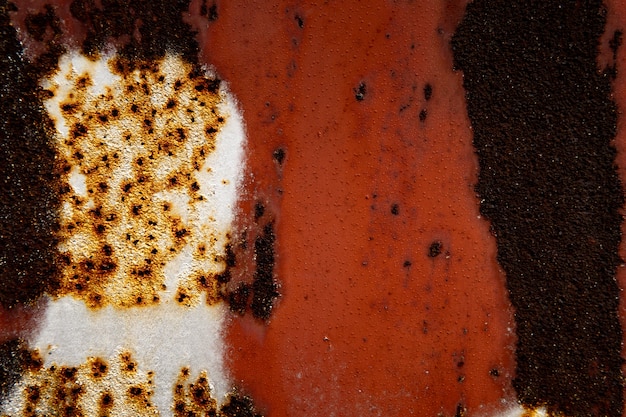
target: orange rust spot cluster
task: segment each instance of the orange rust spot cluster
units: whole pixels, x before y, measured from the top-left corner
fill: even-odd
[[[91,374],[95,379],[104,377],[107,373],[108,369],[108,365],[105,361],[100,358],[92,358],[89,360],[89,364],[91,367]]]
[[[24,416],[33,416],[41,415],[41,411],[49,409],[53,409],[59,411],[61,416],[66,416],[83,415],[82,407],[79,405],[79,401],[84,392],[84,388],[77,382],[76,376],[78,369],[74,367],[60,367],[53,366],[43,371],[47,376],[46,381],[40,381],[30,384],[25,387],[24,393],[25,399]]]
[[[153,393],[149,385],[143,384],[137,384],[129,387],[126,394],[128,401],[134,410],[142,411],[153,409],[154,411],[150,414],[158,414],[157,410],[151,402],[151,397]]]
[[[39,351],[25,349],[20,354],[23,374],[21,382],[15,386],[16,390],[3,403],[3,417],[31,417],[52,415],[66,417],[89,416],[105,417],[132,416],[154,416],[171,411],[175,417],[239,417],[244,416],[261,417],[250,398],[243,395],[235,388],[227,394],[223,403],[219,405],[213,393],[207,370],[201,370],[193,379],[191,369],[186,366],[181,368],[174,384],[169,410],[159,410],[153,401],[155,372],[143,369],[130,351],[121,351],[110,357],[88,357],[83,363],[76,365],[44,364]]]
[[[117,58],[94,62],[82,57],[69,58],[47,87],[53,94],[46,104],[57,125],[56,145],[62,182],[61,228],[59,234],[59,246],[62,275],[58,296],[73,295],[93,308],[111,305],[118,307],[143,306],[158,303],[166,285],[165,266],[189,246],[193,255],[192,264],[175,297],[183,305],[197,303],[200,291],[209,289],[208,300],[216,300],[215,285],[200,280],[211,280],[224,266],[220,260],[221,246],[227,238],[214,229],[206,208],[213,190],[206,184],[207,158],[215,150],[216,136],[227,118],[218,107],[223,98],[219,89],[220,81],[175,56],[168,56],[159,61],[133,61]],[[103,71],[109,79],[103,81]]]
[[[96,415],[100,417],[107,416],[126,415],[147,416],[158,415],[158,411],[151,401],[153,390],[153,371],[141,372],[132,356],[129,352],[122,352],[108,360],[100,357],[91,357],[78,366],[61,366],[53,364],[45,368],[36,350],[32,354],[33,360],[24,366],[24,376],[20,386],[21,398],[11,407],[13,411],[6,415],[32,417],[46,415],[71,416],[81,416]]]
[[[205,371],[201,372],[195,382],[189,383],[190,370],[187,368],[183,368],[180,373],[174,388],[174,417],[185,417],[192,416],[203,417],[216,416],[218,411],[217,402],[211,395],[211,390],[207,376]]]

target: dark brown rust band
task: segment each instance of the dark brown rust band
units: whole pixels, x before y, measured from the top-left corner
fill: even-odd
[[[55,153],[51,144],[50,133],[53,125],[43,109],[41,91],[38,85],[38,75],[34,65],[25,62],[15,29],[10,24],[7,1],[1,1],[0,6],[0,120],[0,307],[11,308],[18,304],[33,301],[57,282],[57,269],[54,262],[56,245],[55,231],[58,227],[57,211],[59,203],[58,190],[55,173]]]
[[[70,5],[70,10],[73,17],[85,25],[87,35],[83,45],[83,52],[88,55],[99,52],[109,46],[108,42],[114,41],[122,44],[121,55],[133,59],[152,59],[164,56],[166,52],[176,51],[185,60],[192,63],[197,61],[198,45],[195,38],[196,34],[182,18],[183,14],[188,12],[190,0],[185,0],[174,2],[163,0],[150,1],[146,0],[138,0],[104,1],[98,6],[94,0],[73,0]],[[214,10],[216,19],[218,13]],[[122,39],[128,40],[123,43]]]
[[[615,166],[616,151],[612,144],[616,131],[616,106],[610,98],[612,73],[599,73],[597,66],[598,45],[605,26],[605,11],[601,1],[477,0],[468,5],[465,16],[452,42],[456,68],[463,70],[469,116],[474,130],[474,144],[481,164],[477,190],[481,199],[481,212],[490,219],[498,244],[498,260],[506,272],[508,289],[514,306],[517,329],[517,374],[514,384],[521,402],[528,406],[546,406],[550,413],[561,412],[568,416],[622,416],[623,394],[620,356],[622,333],[618,318],[619,293],[614,271],[620,262],[617,252],[620,239],[621,217],[619,211],[625,201]]]

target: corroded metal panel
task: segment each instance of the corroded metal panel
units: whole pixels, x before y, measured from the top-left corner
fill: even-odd
[[[626,21],[623,0],[571,2],[427,1],[155,1],[26,0],[0,4],[1,96],[0,327],[0,410],[7,415],[408,416],[624,416],[621,349],[624,315],[622,220],[625,140],[621,110],[626,105],[621,40]]]

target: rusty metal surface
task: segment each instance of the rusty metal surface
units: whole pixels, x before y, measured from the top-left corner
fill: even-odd
[[[606,159],[609,171],[625,180],[621,108],[626,104],[619,34],[626,22],[623,1],[588,2],[563,16],[568,26],[546,16],[536,28],[523,14],[543,9],[531,0],[505,23],[499,22],[509,3],[475,1],[466,11],[466,1],[423,2],[195,1],[22,1],[0,4],[2,63],[2,190],[0,274],[0,411],[7,415],[342,416],[365,415],[476,416],[623,415],[621,369],[579,366],[580,379],[572,382],[568,360],[579,352],[580,363],[605,364],[588,341],[580,350],[574,345],[588,337],[609,338],[604,324],[551,355],[547,339],[568,329],[554,322],[560,311],[551,296],[526,311],[510,288],[519,275],[502,256],[514,248],[533,251],[521,290],[531,295],[540,288],[531,264],[557,249],[533,248],[532,230],[507,240],[499,232],[516,224],[504,218],[512,203],[495,211],[486,210],[487,199],[509,198],[511,203],[538,197],[522,193],[511,175],[501,176],[504,186],[479,182],[489,170],[520,162],[528,182],[536,181],[536,146],[522,159],[498,155],[486,163],[472,98],[471,79],[487,79],[492,69],[507,70],[503,44],[527,57],[547,53],[547,47],[530,47],[529,39],[553,35],[571,54],[570,70],[581,64],[583,44],[589,72],[595,62],[603,86],[593,91],[619,110],[609,115],[614,137],[603,132],[604,149],[618,149]],[[612,305],[569,291],[580,306],[569,311],[571,319],[610,309],[612,328],[617,329],[617,285],[624,280],[615,238],[609,246],[579,253],[572,281],[589,276],[596,263],[579,260],[597,253],[614,261],[595,282],[600,296],[612,299]],[[504,94],[487,95],[487,104],[511,120],[497,122],[505,134],[486,136],[517,151],[510,126],[527,121],[535,133],[546,133],[532,117],[558,117],[562,134],[578,135],[602,118],[599,114],[575,129],[565,105],[545,108],[529,101],[528,89],[519,89],[524,111],[506,113]],[[512,34],[488,53],[489,68],[473,68],[462,54],[478,51],[493,32],[476,37],[483,19]],[[582,231],[577,241],[598,242],[576,218],[604,208],[573,185],[573,219],[555,219]],[[569,157],[587,158],[596,148],[582,150],[559,142]],[[544,220],[550,206],[544,198],[529,219]],[[616,233],[622,225],[618,214],[599,225]],[[619,336],[602,345],[619,361]],[[541,91],[567,94],[553,78]],[[526,71],[519,65],[522,79],[559,74]],[[590,171],[590,185],[597,169],[587,164],[568,178]],[[522,339],[516,332],[529,325],[540,330]],[[622,198],[616,181],[605,198]],[[556,284],[564,275],[550,270],[547,279]],[[476,14],[482,5],[496,16]],[[599,392],[613,386],[610,399]],[[593,21],[594,30],[576,30]]]

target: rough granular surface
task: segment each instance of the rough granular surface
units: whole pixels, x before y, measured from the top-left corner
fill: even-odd
[[[73,17],[85,25],[87,35],[82,45],[83,53],[87,55],[94,55],[109,47],[112,40],[123,45],[121,52],[123,56],[135,59],[148,59],[162,56],[169,51],[176,51],[184,59],[189,62],[197,62],[198,45],[195,38],[195,33],[188,24],[183,21],[182,16],[189,11],[189,0],[185,0],[173,2],[168,0],[125,0],[113,1],[73,0],[70,5],[70,10]],[[211,15],[217,18],[217,12],[213,7]]]
[[[463,71],[468,111],[474,132],[474,143],[481,165],[477,188],[481,201],[481,212],[490,219],[498,244],[498,260],[506,272],[508,289],[515,312],[517,331],[517,367],[514,385],[523,406],[545,406],[549,413],[571,416],[622,416],[623,392],[620,357],[622,334],[618,318],[619,292],[614,271],[621,261],[616,253],[620,242],[621,208],[624,202],[621,185],[615,167],[615,150],[612,144],[616,131],[616,107],[610,98],[612,71],[598,71],[597,57],[600,37],[604,32],[605,14],[601,1],[531,1],[477,0],[470,4],[452,42],[456,67]]]
[[[0,306],[7,308],[36,299],[45,291],[55,287],[57,272],[55,261],[56,238],[54,232],[58,226],[56,215],[59,200],[55,174],[55,153],[49,138],[52,125],[44,109],[34,67],[22,59],[22,49],[15,30],[10,24],[7,3],[3,0],[0,4],[0,73],[2,77],[0,84]]]

